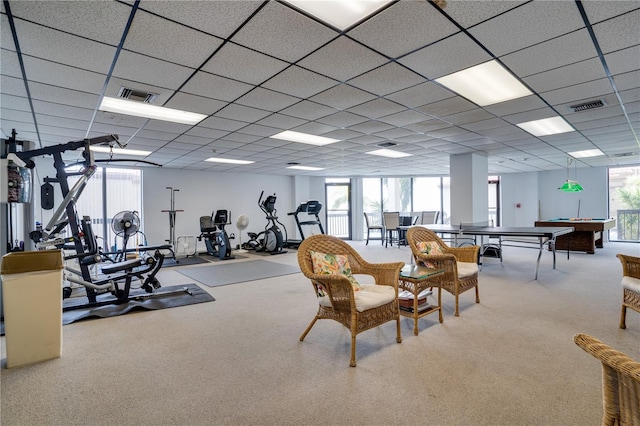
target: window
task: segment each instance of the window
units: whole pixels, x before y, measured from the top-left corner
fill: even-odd
[[[90,216],[94,232],[99,239],[98,244],[106,251],[112,251],[117,247],[121,247],[122,239],[116,237],[111,227],[112,218],[120,211],[137,211],[142,220],[142,171],[134,169],[99,167],[87,184],[76,205],[76,210],[79,216]],[[137,241],[131,240],[130,245],[147,244],[142,235],[137,235]],[[70,179],[70,183],[74,184],[75,180]]]
[[[621,241],[640,241],[640,167],[621,167],[609,169],[609,207],[610,217],[616,218],[616,226],[610,230],[609,236],[610,240]]]

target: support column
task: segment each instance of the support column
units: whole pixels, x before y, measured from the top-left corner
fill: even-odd
[[[488,220],[488,158],[482,155],[471,153],[467,154],[452,155],[450,158],[450,197],[451,203],[450,224],[457,225],[461,223],[484,222]]]

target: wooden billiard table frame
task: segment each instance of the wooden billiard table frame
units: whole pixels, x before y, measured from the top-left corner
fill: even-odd
[[[594,254],[597,248],[602,248],[604,244],[604,233],[615,226],[615,219],[609,219],[574,220],[568,219],[557,219],[538,221],[535,222],[535,226],[556,227],[573,227],[575,232],[560,236],[556,239],[556,249],[560,250],[583,251],[590,254]]]

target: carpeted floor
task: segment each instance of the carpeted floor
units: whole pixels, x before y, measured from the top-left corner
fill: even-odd
[[[247,282],[279,276],[300,273],[300,267],[259,260],[253,260],[249,261],[195,267],[191,268],[177,269],[180,273],[210,287],[214,287],[243,282]]]
[[[503,266],[498,259],[485,259],[479,280],[481,304],[476,304],[473,291],[460,296],[460,317],[453,316],[454,298],[443,291],[444,322],[439,324],[437,314],[419,319],[420,336],[413,336],[413,319],[401,318],[402,343],[396,343],[394,321],[357,335],[357,367],[349,368],[350,331],[333,320],[318,321],[302,343],[298,339],[318,310],[311,283],[300,273],[205,289],[217,301],[138,315],[126,315],[93,321],[82,321],[63,327],[63,353],[60,358],[24,367],[0,370],[2,425],[86,424],[103,425],[314,425],[591,426],[602,424],[601,364],[572,343],[574,333],[587,333],[640,361],[640,313],[628,311],[626,331],[618,328],[621,298],[621,267],[615,253],[640,255],[640,244],[608,243],[594,255],[572,253],[570,260],[558,255],[557,270],[552,269],[550,252],[543,253],[538,280],[534,280],[536,250],[505,247]],[[352,242],[361,255],[370,262],[410,261],[409,249]],[[174,268],[165,268],[157,275],[164,287],[194,282]],[[297,267],[295,252],[277,257],[279,263]]]

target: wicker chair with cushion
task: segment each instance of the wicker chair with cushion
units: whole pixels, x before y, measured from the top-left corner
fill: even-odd
[[[455,316],[459,316],[459,295],[468,290],[475,288],[476,303],[480,303],[478,285],[478,267],[477,263],[480,247],[476,245],[461,247],[449,247],[432,231],[423,227],[417,226],[409,229],[407,233],[407,239],[412,251],[416,264],[429,266],[446,270],[441,280],[441,287],[455,297]]]
[[[366,261],[348,244],[339,238],[322,234],[317,234],[305,239],[298,248],[298,263],[303,274],[310,279],[319,303],[318,312],[300,338],[302,342],[318,319],[332,319],[347,327],[351,333],[351,353],[350,366],[356,367],[356,335],[362,332],[390,321],[396,321],[397,335],[396,339],[398,343],[402,342],[398,300],[398,279],[400,270],[404,266],[404,262],[373,264]],[[353,276],[359,274],[365,274],[373,277],[375,284],[367,285],[359,285]]]
[[[576,334],[573,341],[586,352],[602,362],[602,372],[603,412],[602,425],[617,425],[640,426],[640,363],[635,361],[626,355],[612,348],[598,340],[586,334]]]
[[[623,271],[622,285],[623,289],[623,298],[621,310],[620,329],[626,329],[626,309],[630,308],[640,313],[640,257],[628,256],[630,255],[616,254],[622,263]]]

